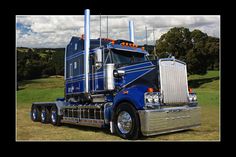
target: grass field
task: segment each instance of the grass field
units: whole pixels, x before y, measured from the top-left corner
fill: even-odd
[[[92,141],[96,140],[101,141],[125,141],[114,134],[110,134],[109,129],[103,129],[81,126],[77,126],[64,124],[60,127],[56,127],[49,124],[36,123],[31,121],[30,117],[30,113],[31,103],[34,102],[55,101],[55,98],[63,97],[64,93],[64,82],[63,77],[57,77],[53,76],[53,77],[20,82],[19,87],[20,88],[17,92],[16,115],[16,140],[21,141],[45,141],[56,140],[54,141],[63,140],[88,141]],[[220,135],[219,114],[220,110],[219,81],[219,71],[210,71],[205,75],[193,75],[189,76],[189,85],[196,92],[198,96],[198,100],[201,107],[201,121],[202,125],[198,128],[193,129],[185,131],[155,136],[147,137],[141,137],[140,140],[143,141],[192,141],[201,141],[203,140],[216,141],[220,140]]]

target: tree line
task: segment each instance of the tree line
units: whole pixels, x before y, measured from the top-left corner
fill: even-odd
[[[189,74],[204,74],[209,70],[219,70],[219,38],[209,36],[201,31],[196,29],[196,30],[191,31],[187,28],[181,27],[174,27],[164,34],[156,41],[156,45],[155,50],[151,52],[151,54],[160,58],[164,58],[168,57],[173,56],[177,59],[178,59],[187,63],[187,66]]]
[[[18,47],[17,50],[17,81],[27,80],[32,79],[54,75],[64,75],[64,48],[49,49],[43,48],[28,48]]]

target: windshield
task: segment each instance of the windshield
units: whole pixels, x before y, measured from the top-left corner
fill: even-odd
[[[116,64],[131,64],[139,62],[143,62],[148,60],[146,56],[145,55],[145,54],[135,52],[125,51],[117,50],[113,49],[112,52],[113,52],[112,54],[113,62]]]

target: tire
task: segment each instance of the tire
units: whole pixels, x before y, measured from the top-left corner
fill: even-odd
[[[49,120],[50,116],[49,110],[45,107],[42,107],[41,110],[41,122],[43,123],[47,123],[51,120]]]
[[[124,102],[125,103],[121,103],[117,108],[114,113],[115,114],[114,117],[113,121],[114,123],[114,129],[117,135],[121,137],[121,138],[133,140],[139,139],[138,138],[140,134],[140,127],[139,116],[137,111],[130,103]]]
[[[41,118],[40,115],[41,117],[41,112],[40,111],[36,105],[32,105],[31,110],[31,120],[35,122],[39,122]]]
[[[55,125],[56,126],[60,126],[61,124],[61,117],[62,116],[58,115],[58,111],[57,107],[53,105],[51,108],[50,115],[50,120],[51,124]]]

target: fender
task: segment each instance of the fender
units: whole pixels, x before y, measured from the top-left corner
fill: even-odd
[[[144,105],[144,94],[147,90],[148,87],[144,85],[136,85],[132,86],[128,88],[126,88],[122,90],[118,93],[116,95],[114,99],[114,103],[113,108],[119,104],[120,102],[124,101],[128,101],[132,103],[137,110],[143,109]]]
[[[57,98],[55,102],[55,104],[58,110],[58,115],[62,115],[63,113],[62,114],[61,109],[62,107],[67,105],[69,103],[64,101],[66,99],[62,98]]]

